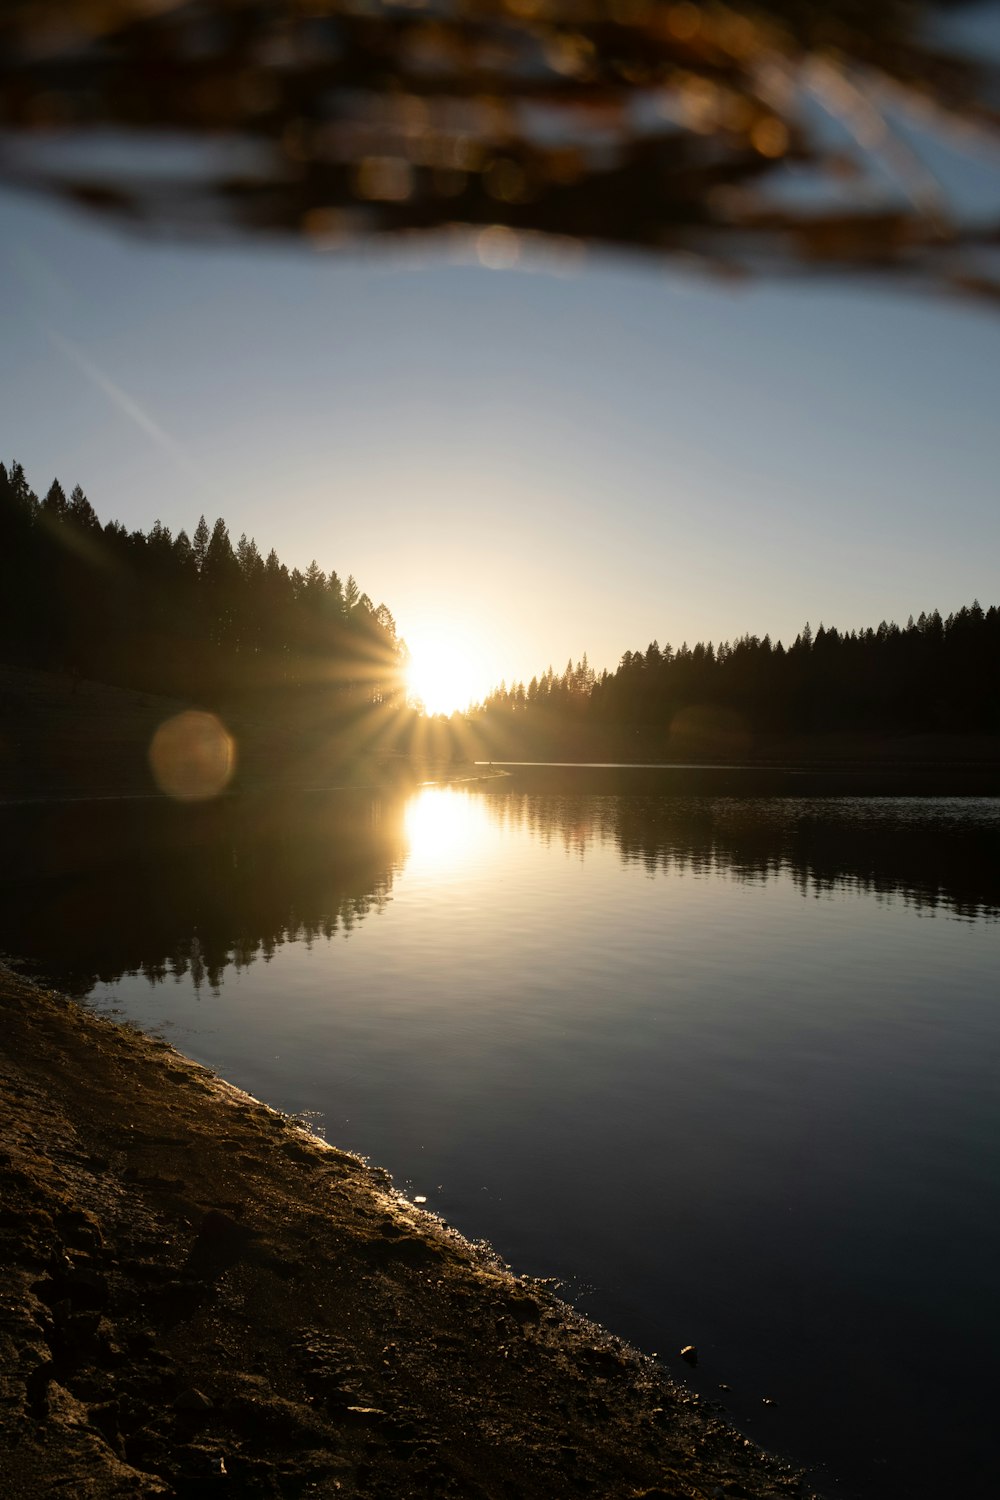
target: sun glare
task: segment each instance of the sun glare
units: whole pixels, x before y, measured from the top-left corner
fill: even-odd
[[[408,691],[412,698],[420,701],[428,713],[449,715],[456,710],[463,710],[485,690],[477,679],[477,663],[462,641],[458,629],[452,632],[442,630],[421,632],[407,636],[410,658],[407,674]]]
[[[467,795],[449,788],[425,787],[408,804],[405,815],[405,823],[409,841],[407,869],[409,875],[455,867],[474,862],[483,832],[482,809],[475,806]]]

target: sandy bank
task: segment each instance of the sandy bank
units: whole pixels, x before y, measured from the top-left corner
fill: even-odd
[[[395,1195],[385,1174],[323,1144],[162,1043],[111,1024],[0,969],[2,1141],[0,1145],[0,1352],[4,1496],[177,1496],[530,1497],[774,1497],[806,1494],[798,1476],[739,1437],[702,1403],[532,1281],[515,1278],[491,1256]]]

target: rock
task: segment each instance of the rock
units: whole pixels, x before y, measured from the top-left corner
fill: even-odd
[[[91,1250],[99,1248],[104,1243],[99,1227],[90,1215],[76,1207],[67,1207],[55,1215],[55,1222],[66,1242],[73,1247]]]
[[[315,1162],[316,1158],[314,1151],[302,1143],[293,1140],[285,1143],[280,1147],[282,1154],[292,1162],[306,1164],[311,1164]]]
[[[344,1413],[357,1421],[378,1423],[385,1419],[387,1413],[381,1408],[371,1406],[353,1405],[346,1408]]]
[[[55,1363],[51,1360],[46,1360],[30,1370],[25,1379],[25,1389],[30,1411],[39,1418],[47,1413],[47,1390],[55,1371]]]
[[[539,1305],[532,1297],[513,1297],[508,1303],[508,1310],[511,1317],[521,1325],[534,1324],[540,1322],[541,1310]]]
[[[181,1411],[206,1411],[212,1409],[213,1403],[209,1397],[195,1388],[191,1387],[183,1391],[174,1401],[174,1409]]]
[[[208,1242],[227,1242],[239,1237],[245,1232],[242,1226],[230,1215],[220,1210],[210,1209],[205,1214],[199,1230],[199,1238]]]
[[[213,1279],[220,1269],[247,1254],[256,1236],[252,1230],[224,1211],[210,1208],[204,1215],[198,1229],[198,1233],[189,1256],[188,1267],[196,1273],[204,1273]]]
[[[692,1366],[696,1366],[698,1362],[698,1354],[696,1346],[692,1345],[686,1345],[680,1351],[680,1355],[686,1362]]]
[[[89,1417],[90,1425],[102,1434],[113,1446],[117,1446],[120,1436],[120,1413],[117,1401],[107,1401],[94,1404],[89,1407]]]
[[[92,1268],[84,1267],[75,1270],[66,1278],[70,1300],[77,1309],[98,1309],[106,1306],[111,1297],[106,1277]]]

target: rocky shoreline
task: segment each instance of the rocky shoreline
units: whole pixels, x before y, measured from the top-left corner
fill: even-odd
[[[61,1493],[83,1500],[138,1496],[453,1497],[457,1500],[549,1500],[580,1495],[609,1500],[764,1500],[808,1494],[800,1475],[733,1432],[700,1398],[672,1384],[655,1365],[569,1309],[545,1285],[513,1275],[486,1247],[475,1246],[394,1192],[386,1174],[322,1142],[159,1041],[92,1015],[68,999],[0,969],[3,1017],[0,1080],[5,1125],[0,1153],[2,1471],[9,1500]]]

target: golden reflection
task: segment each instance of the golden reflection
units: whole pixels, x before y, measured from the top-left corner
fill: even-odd
[[[489,818],[485,804],[469,793],[445,787],[425,787],[411,799],[407,806],[404,819],[409,848],[406,868],[409,875],[453,871],[456,866],[479,862],[484,837],[489,835]]]
[[[235,742],[218,719],[213,714],[197,711],[185,711],[165,721],[155,732],[149,750],[150,765],[157,785],[162,792],[179,800],[191,801],[208,799],[222,792],[232,777],[236,762]]]

